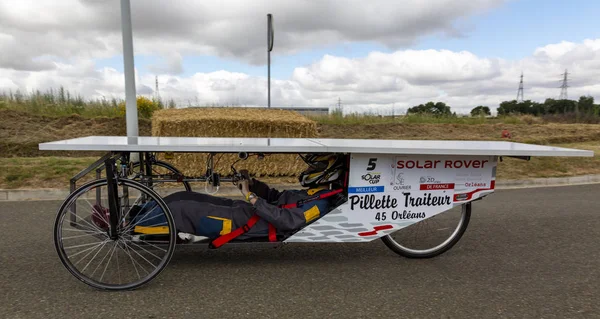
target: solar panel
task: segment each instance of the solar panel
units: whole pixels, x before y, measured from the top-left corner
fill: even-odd
[[[592,151],[500,141],[456,141],[434,140],[391,140],[292,138],[211,138],[189,137],[155,137],[92,136],[38,144],[40,150],[97,151],[165,152],[232,152],[297,153],[314,153],[325,152],[371,154],[420,154],[443,155],[481,155],[512,156],[581,156],[590,157],[594,155]]]

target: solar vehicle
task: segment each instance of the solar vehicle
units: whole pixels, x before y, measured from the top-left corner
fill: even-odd
[[[347,164],[344,185],[335,191],[335,207],[303,227],[281,236],[227,241],[249,245],[263,243],[277,244],[300,243],[365,243],[380,239],[395,253],[408,258],[429,258],[437,256],[452,248],[464,234],[472,214],[472,203],[494,192],[497,164],[504,156],[528,160],[534,156],[550,156],[589,157],[595,154],[591,151],[499,141],[369,140],[302,138],[215,138],[92,136],[39,144],[40,150],[72,151],[101,151],[106,153],[93,164],[72,178],[70,194],[59,208],[54,227],[55,246],[60,259],[69,272],[84,283],[100,289],[115,290],[134,289],[151,281],[167,266],[177,246],[185,244],[177,232],[172,214],[162,197],[167,184],[190,191],[193,183],[204,183],[213,190],[223,183],[238,183],[245,177],[237,171],[235,164],[252,156],[268,159],[270,154],[338,154],[344,156]],[[172,153],[209,153],[205,175],[187,177],[170,164],[158,159]],[[222,176],[214,171],[213,157],[220,154],[238,154],[238,160],[231,165],[231,174]],[[135,210],[150,202],[161,212],[161,223],[147,225],[149,220],[156,217],[156,212]],[[215,238],[195,238],[192,244],[216,248]],[[77,187],[77,181],[92,172],[96,178]]]

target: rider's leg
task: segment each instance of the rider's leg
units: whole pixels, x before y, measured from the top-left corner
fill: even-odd
[[[177,201],[171,201],[167,204],[173,216],[177,230],[181,232],[195,234],[200,227],[200,223],[204,218],[209,216],[231,220],[232,230],[247,224],[248,219],[254,214],[254,209],[252,205],[243,201],[234,201],[234,205],[226,206],[217,205],[206,202],[202,202],[186,200],[179,200]]]
[[[178,201],[190,201],[210,203],[215,205],[224,206],[232,206],[236,204],[236,202],[240,202],[240,200],[234,200],[227,198],[219,197],[195,192],[181,191],[169,195],[164,198],[166,204]]]

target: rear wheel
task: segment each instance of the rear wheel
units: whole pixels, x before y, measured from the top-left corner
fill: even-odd
[[[173,218],[166,204],[154,191],[137,182],[123,179],[117,182],[119,213],[116,239],[109,236],[108,183],[106,179],[100,179],[85,184],[72,193],[64,202],[59,209],[55,223],[54,232],[55,247],[63,264],[76,278],[95,288],[110,290],[126,290],[136,288],[154,279],[166,266],[171,258],[175,248],[176,234]]]
[[[470,221],[471,211],[471,203],[467,203],[450,210],[436,215],[399,230],[382,238],[387,247],[402,256],[409,258],[429,258],[437,256],[445,252],[454,246],[460,239],[466,230]]]

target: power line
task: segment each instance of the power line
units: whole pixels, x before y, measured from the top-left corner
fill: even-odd
[[[523,102],[524,100],[524,93],[523,76],[523,72],[522,72],[520,77],[520,81],[517,96],[516,101],[519,102]]]
[[[567,88],[569,87],[568,84],[568,72],[566,68],[565,71],[562,75],[563,76],[562,85],[560,86],[561,90],[560,97],[559,95],[559,100],[567,100],[568,98]]]

